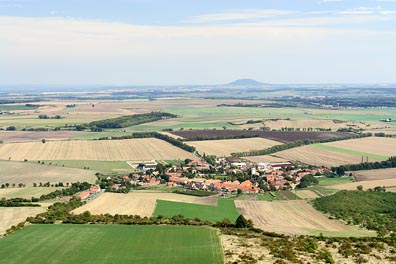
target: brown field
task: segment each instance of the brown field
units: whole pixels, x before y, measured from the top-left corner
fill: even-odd
[[[216,199],[207,197],[197,197],[185,195],[171,193],[151,192],[136,191],[127,194],[107,193],[102,194],[97,198],[85,205],[72,211],[72,213],[79,214],[89,210],[93,214],[103,214],[107,213],[112,214],[122,214],[146,216],[151,216],[155,208],[157,199],[162,200],[181,202],[201,204],[216,205]]]
[[[373,189],[377,186],[385,187],[387,191],[394,191],[396,186],[396,178],[391,178],[393,179],[372,180],[368,181],[364,181],[354,182],[336,185],[332,186],[333,189],[342,190],[356,190],[358,185],[362,185],[364,190],[371,188]]]
[[[272,120],[266,120],[265,119],[263,123],[253,124],[248,124],[240,126],[243,128],[247,128],[252,127],[257,129],[264,126],[269,127],[272,129],[274,129],[278,130],[284,127],[293,128],[319,128],[336,130],[344,127],[348,124],[346,123],[334,123],[333,120],[329,120],[323,119],[324,120],[313,119],[309,119],[307,120],[276,120],[278,121]]]
[[[365,138],[353,139],[334,142],[324,144],[327,145],[341,148],[369,153],[380,155],[389,156],[396,156],[396,138],[378,137],[367,137]]]
[[[29,198],[34,197],[38,198],[42,195],[50,193],[54,191],[63,188],[53,187],[32,187],[16,188],[12,188],[8,188],[0,189],[0,199],[3,198],[9,199],[10,198]]]
[[[255,136],[264,138],[285,143],[299,140],[310,139],[315,140],[347,136],[351,133],[335,132],[294,132],[272,131],[259,131],[237,130],[184,130],[182,131],[178,131],[170,132],[176,135],[184,138],[191,139],[198,137],[211,139],[212,138],[224,136]]]
[[[244,215],[248,219],[252,219],[255,227],[268,231],[279,233],[298,235],[301,234],[309,234],[310,231],[327,232],[354,233],[359,231],[357,228],[345,225],[339,222],[331,220],[321,213],[317,211],[307,202],[302,200],[292,201],[274,201],[270,202],[264,201],[252,201],[236,200],[235,203],[239,212]]]
[[[5,233],[5,231],[11,227],[11,226],[16,225],[26,220],[27,217],[34,216],[40,213],[42,213],[46,211],[46,207],[0,207],[0,235]]]
[[[47,131],[37,132],[17,131],[0,131],[0,141],[2,141],[5,143],[19,142],[40,141],[43,139],[50,140],[67,140],[77,134],[77,132],[75,131]]]
[[[314,199],[319,197],[318,194],[310,190],[297,190],[296,192],[297,196],[303,199]]]
[[[162,140],[151,138],[146,138],[142,139],[112,140],[90,141],[86,140],[76,141],[56,141],[44,143],[39,142],[0,144],[0,159],[8,160],[10,156],[12,160],[22,160],[26,159],[31,160],[98,160],[109,161],[132,160],[144,160],[167,159],[165,160],[177,159],[194,158],[194,155],[170,144]]]
[[[358,171],[355,171],[351,172],[354,177],[356,181],[368,181],[385,179],[389,179],[396,178],[396,168],[389,168],[385,169],[367,170]]]
[[[52,183],[56,183],[60,182],[67,183],[67,182],[71,183],[79,181],[95,182],[96,178],[93,171],[86,170],[62,167],[55,166],[41,165],[21,162],[5,161],[0,161],[0,183],[18,184],[22,183],[26,184],[26,187],[32,187],[32,184],[41,182],[44,183],[48,182]]]
[[[328,167],[337,166],[348,164],[357,164],[361,162],[361,157],[357,155],[348,154],[307,145],[308,146],[304,146],[278,152],[272,155],[273,156],[283,159],[286,161],[299,161],[303,163],[308,164],[320,166],[324,166]],[[369,157],[369,162],[379,161]],[[267,156],[261,156],[264,162]]]
[[[199,153],[205,153],[210,155],[223,156],[229,156],[232,154],[230,153],[262,149],[265,149],[282,143],[275,141],[262,138],[248,138],[246,139],[238,139],[220,140],[198,141],[189,141],[188,144],[193,146],[197,149]]]

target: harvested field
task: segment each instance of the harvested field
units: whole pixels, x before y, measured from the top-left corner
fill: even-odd
[[[259,131],[237,130],[190,130],[186,131],[178,131],[170,132],[176,135],[187,139],[202,138],[208,138],[237,136],[255,136],[277,141],[284,143],[291,142],[299,140],[310,139],[315,140],[333,138],[338,137],[342,137],[346,136],[351,135],[350,133],[336,132],[294,132],[272,131]]]
[[[0,159],[9,159],[10,156],[12,160],[22,160],[26,159],[31,160],[101,160],[106,161],[129,160],[160,160],[183,159],[187,158],[194,159],[194,155],[159,139],[151,138],[145,138],[141,139],[113,140],[87,141],[89,140],[74,141],[59,141],[43,143],[39,142],[19,143],[13,143],[0,145]]]
[[[396,178],[396,168],[388,168],[386,169],[364,170],[351,172],[356,181],[369,181],[385,179],[391,179]]]
[[[42,139],[51,140],[67,140],[71,138],[77,134],[79,132],[73,131],[46,131],[38,132],[16,131],[0,131],[0,141],[3,141],[4,143],[19,142],[41,141]]]
[[[328,232],[340,235],[344,234],[347,235],[358,234],[362,235],[370,233],[358,229],[354,227],[345,225],[339,222],[331,220],[321,213],[317,211],[307,202],[302,200],[292,201],[274,201],[270,202],[264,201],[248,201],[239,200],[235,201],[238,211],[248,219],[252,219],[255,227],[268,231],[279,233],[296,235],[303,234],[310,234],[311,230]]]
[[[334,166],[338,166],[348,164],[357,164],[361,162],[362,156],[345,153],[335,151],[317,147],[310,145],[309,145],[278,152],[272,155],[284,159],[284,160],[297,161],[307,164],[330,167]],[[377,159],[369,158],[368,161],[371,162],[380,161]]]
[[[283,158],[277,157],[273,155],[262,155],[260,156],[251,156],[243,157],[243,158],[253,162],[258,162],[256,163],[263,162],[267,162],[271,163],[282,162],[289,161]]]
[[[33,183],[44,183],[48,182],[53,183],[57,183],[61,182],[66,183],[68,182],[71,183],[79,181],[95,182],[96,178],[93,171],[78,169],[61,167],[55,166],[41,165],[22,162],[4,161],[0,161],[0,184],[5,183],[14,184],[18,185],[20,183],[26,184],[26,187],[31,187]]]
[[[372,180],[368,181],[364,181],[354,182],[336,185],[332,186],[333,189],[342,190],[356,190],[358,185],[362,185],[364,190],[371,188],[373,189],[374,188],[378,186],[384,187],[387,189],[393,189],[396,185],[396,178],[391,178],[393,179]]]
[[[271,128],[272,129],[276,129],[276,130],[280,129],[284,127],[293,128],[321,128],[326,129],[330,128],[334,130],[345,127],[347,123],[335,122],[333,120],[319,119],[310,119],[306,120],[280,120],[274,121],[270,120],[264,122],[264,125]]]
[[[296,192],[297,196],[301,198],[302,199],[314,199],[319,197],[320,196],[316,193],[310,190],[297,190]]]
[[[365,138],[353,139],[327,143],[323,145],[341,148],[351,150],[381,155],[388,157],[396,155],[396,138],[378,137],[367,137]]]
[[[0,199],[3,198],[9,199],[10,198],[29,198],[34,197],[38,198],[42,195],[47,194],[54,191],[63,188],[51,187],[27,187],[25,188],[10,188],[0,189]]]
[[[16,225],[26,220],[27,217],[34,216],[40,213],[42,213],[46,211],[46,207],[0,207],[0,236],[5,233],[5,231],[11,227],[11,226]]]
[[[85,211],[89,211],[93,214],[103,214],[107,213],[112,214],[122,214],[146,216],[150,216],[153,214],[157,200],[163,200],[170,201],[191,203],[209,205],[216,205],[216,198],[206,197],[199,197],[184,195],[170,193],[152,192],[142,192],[136,191],[128,194],[104,193],[91,202],[83,206],[72,211],[73,213],[78,214],[82,213]]]
[[[262,138],[249,138],[245,139],[237,139],[221,140],[199,141],[189,141],[188,144],[193,146],[197,149],[199,153],[205,153],[210,155],[223,156],[229,156],[233,153],[254,150],[265,149],[273,146],[281,144],[280,142]]]

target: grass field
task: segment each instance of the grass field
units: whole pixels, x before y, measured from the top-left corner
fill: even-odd
[[[45,182],[56,183],[61,182],[65,183],[69,182],[69,183],[86,181],[91,183],[95,182],[96,178],[93,171],[62,167],[58,166],[53,166],[34,164],[27,162],[0,161],[0,183],[17,184],[22,183],[26,184],[26,187],[32,187],[32,183],[47,183]]]
[[[171,217],[177,215],[182,215],[187,218],[198,218],[202,220],[206,220],[216,222],[221,221],[225,218],[229,219],[231,222],[235,222],[236,218],[240,215],[236,209],[235,204],[233,200],[223,199],[218,199],[217,206],[203,205],[194,204],[186,203],[172,202],[168,201],[158,200],[153,215],[162,215],[167,217]]]
[[[352,182],[353,182],[353,177],[349,176],[348,177],[330,178],[318,178],[319,183],[318,186],[330,186],[347,183]]]
[[[100,196],[87,204],[74,210],[73,213],[78,214],[82,213],[85,211],[89,211],[93,214],[122,214],[146,216],[148,217],[152,215],[156,206],[157,199],[176,202],[184,202],[194,204],[192,203],[203,205],[216,205],[216,198],[208,197],[198,197],[180,194],[150,191],[135,191],[127,194],[109,193],[100,194]]]
[[[88,168],[92,171],[110,172],[114,172],[125,173],[130,172],[134,169],[124,161],[111,161],[89,160],[41,160],[47,164],[51,163],[52,166],[63,166],[73,168],[77,168],[81,169]],[[33,161],[31,162],[35,163],[38,161]]]
[[[366,158],[366,157],[374,159],[383,161],[388,159],[389,157],[387,156],[370,153],[358,151],[347,149],[342,148],[324,144],[313,144],[312,146],[325,149],[328,150],[341,153],[349,154],[357,156],[362,157],[362,156]]]
[[[238,139],[220,140],[198,141],[189,141],[188,144],[193,146],[197,149],[199,153],[205,153],[209,155],[224,156],[229,156],[233,153],[253,150],[264,149],[277,145],[282,144],[279,142],[262,138],[249,138],[245,139]]]
[[[25,228],[0,240],[0,263],[11,264],[62,263],[66,264],[83,263],[163,263],[223,263],[223,258],[220,243],[215,230],[210,228],[182,226],[133,226],[111,225],[33,225]]]
[[[29,198],[34,197],[38,198],[42,195],[47,194],[56,190],[60,189],[62,188],[52,187],[28,187],[24,188],[10,188],[0,189],[0,199],[3,198],[9,199],[10,198]]]
[[[330,232],[334,236],[342,236],[357,235],[362,236],[372,234],[369,232],[361,231],[354,227],[345,225],[339,222],[331,220],[321,213],[315,210],[310,204],[305,201],[299,200],[301,201],[274,201],[270,202],[264,201],[235,201],[238,211],[248,219],[252,219],[255,227],[268,231],[287,234],[311,234],[306,229],[319,231],[319,233]]]
[[[144,138],[142,139],[112,140],[91,141],[87,140],[77,141],[59,141],[43,143],[39,142],[19,143],[13,143],[0,145],[0,159],[25,160],[23,159],[34,160],[92,160],[115,161],[142,160],[180,159],[190,158],[194,160],[194,155],[170,144],[162,140],[151,138]]]

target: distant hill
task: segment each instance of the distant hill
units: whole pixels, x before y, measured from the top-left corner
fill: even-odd
[[[261,86],[266,84],[262,83],[261,83],[253,79],[241,79],[237,80],[228,84],[228,85],[237,86]]]

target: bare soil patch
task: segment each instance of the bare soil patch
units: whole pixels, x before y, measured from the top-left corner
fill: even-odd
[[[0,131],[0,141],[2,141],[5,143],[20,142],[41,141],[42,139],[51,140],[69,140],[79,132],[73,131],[45,131],[39,132],[17,131]]]
[[[374,180],[391,179],[396,178],[396,168],[388,168],[386,169],[367,170],[355,171],[351,172],[355,179],[355,181],[370,181]]]
[[[264,201],[249,201],[237,200],[235,203],[239,212],[249,219],[252,219],[255,226],[264,230],[278,233],[298,235],[301,234],[309,234],[308,229],[326,232],[356,232],[359,230],[351,226],[348,226],[336,221],[331,220],[321,213],[315,210],[308,202],[300,200],[294,201],[274,201],[270,202]]]
[[[391,179],[374,180],[364,181],[354,182],[342,184],[331,186],[333,189],[342,190],[356,190],[359,185],[363,186],[363,189],[366,190],[370,188],[374,188],[378,186],[385,187],[387,191],[391,191],[395,189],[396,185],[396,177]]]

